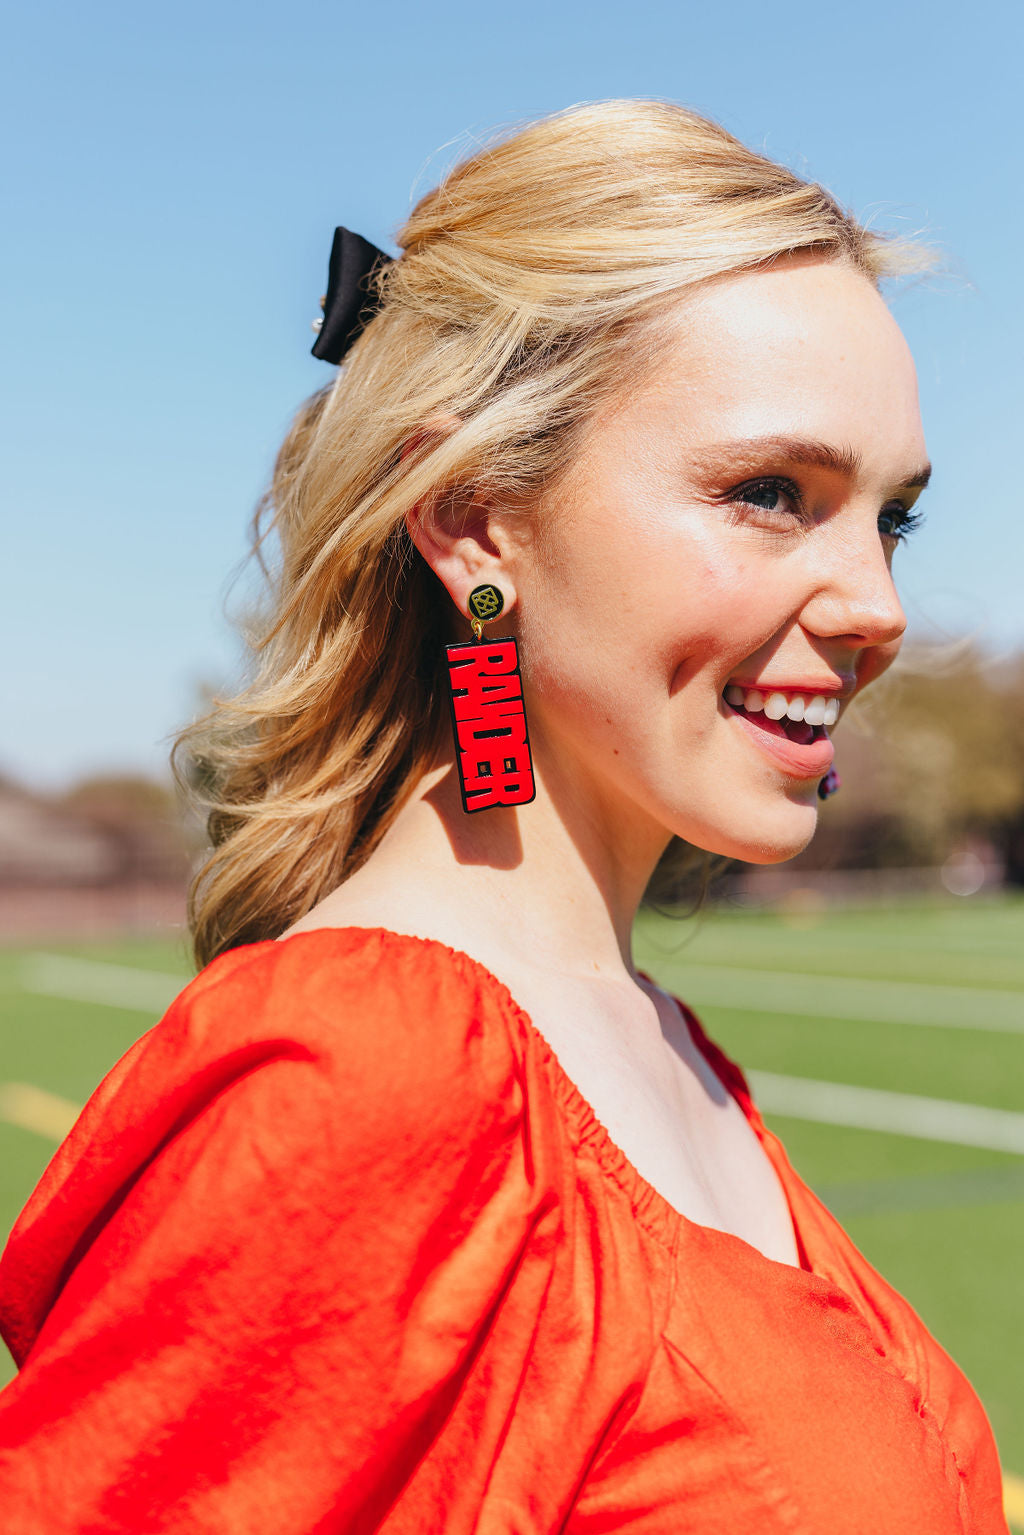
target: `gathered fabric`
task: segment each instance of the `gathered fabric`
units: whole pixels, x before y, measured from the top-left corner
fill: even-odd
[[[742,1108],[781,1181],[792,1215],[801,1266],[772,1261],[739,1237],[685,1219],[627,1161],[506,988],[474,960],[439,943],[374,929],[340,927],[237,948],[211,963],[101,1083],[31,1197],[0,1263],[0,1326],[21,1371],[0,1397],[0,1507],[5,1535],[186,1532],[203,1535],[326,1535],[330,1532],[467,1535],[719,1535],[726,1530],[818,1535],[1005,1535],[999,1463],[991,1428],[974,1390],[908,1303],[875,1271],[796,1172],[752,1101],[744,1075],[683,1008],[694,1042]]]

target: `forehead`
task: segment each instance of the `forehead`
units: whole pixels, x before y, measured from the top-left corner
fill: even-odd
[[[657,320],[657,359],[646,381],[626,402],[626,414],[645,421],[648,432],[667,434],[697,448],[707,441],[778,436],[811,437],[857,455],[868,475],[897,476],[925,457],[914,366],[907,344],[886,305],[869,280],[845,262],[799,255],[784,259],[769,269],[736,274],[706,283]]]

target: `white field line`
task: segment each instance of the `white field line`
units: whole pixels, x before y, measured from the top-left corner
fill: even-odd
[[[0,1084],[0,1120],[35,1133],[55,1142],[63,1141],[81,1111],[81,1105],[30,1084],[12,1082]]]
[[[149,970],[47,953],[34,953],[25,957],[20,976],[21,988],[32,993],[148,1013],[162,1014],[187,982],[187,978]]]
[[[1002,1032],[1024,1033],[1024,992],[847,977],[816,976],[801,972],[757,970],[692,963],[681,982],[683,999],[695,1006],[715,1005],[749,1011]],[[26,957],[22,973],[22,987],[31,992],[161,1014],[186,983],[186,977],[65,956],[37,953]]]
[[[864,1087],[751,1070],[745,1072],[759,1108],[765,1112],[823,1123],[1024,1155],[1024,1113]]]
[[[1024,1114],[965,1103],[751,1070],[746,1074],[764,1111],[810,1120],[1024,1155]],[[33,992],[147,1012],[162,1012],[185,983],[180,976],[39,952],[27,958],[21,983]],[[823,995],[821,979],[804,975],[774,972],[743,972],[742,979],[747,986],[754,979],[761,989],[756,999],[759,1010],[795,1011],[790,990],[793,982],[807,983],[806,1010],[820,1013],[832,994]],[[892,992],[906,1002],[908,993],[944,996],[952,988],[846,979],[840,985],[858,988],[855,1016],[894,1019],[877,1004]],[[723,979],[732,984],[742,974],[736,970],[696,966],[688,973],[686,992],[689,1000],[723,1001]],[[1021,998],[1011,993],[989,993],[958,988],[961,993],[988,1001],[992,995],[1021,1004]],[[752,1005],[748,992],[742,1004],[733,990],[729,1006]],[[713,986],[702,990],[691,982],[713,978]],[[936,1021],[903,1014],[898,1021]],[[871,996],[877,1001],[874,1013],[866,1012]]]
[[[677,981],[683,999],[694,1006],[714,1005],[748,1011],[1001,1032],[1024,1033],[1024,992],[848,977],[817,976],[801,972],[759,970],[691,963]]]

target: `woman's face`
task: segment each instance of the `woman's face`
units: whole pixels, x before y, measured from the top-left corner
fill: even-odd
[[[790,858],[811,840],[818,810],[817,786],[833,759],[827,720],[894,660],[906,622],[891,576],[892,557],[928,473],[913,363],[899,328],[869,281],[843,263],[806,256],[788,258],[769,270],[717,280],[681,302],[666,326],[666,348],[654,373],[591,426],[576,461],[514,565],[526,697],[535,757],[554,796],[570,796],[601,831],[614,836],[625,819],[642,843],[672,833],[710,851],[761,864]]]

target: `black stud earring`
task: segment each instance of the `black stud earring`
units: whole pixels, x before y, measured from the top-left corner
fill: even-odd
[[[490,583],[475,587],[468,596],[467,605],[474,641],[446,645],[447,678],[463,807],[466,814],[493,807],[526,804],[534,799],[536,793],[524,704],[516,638],[485,640],[482,627],[502,614],[506,603],[500,588]]]
[[[504,609],[504,597],[500,589],[492,584],[485,584],[475,588],[470,592],[467,602],[467,606],[475,639],[479,642],[482,638],[483,625],[500,616]]]

